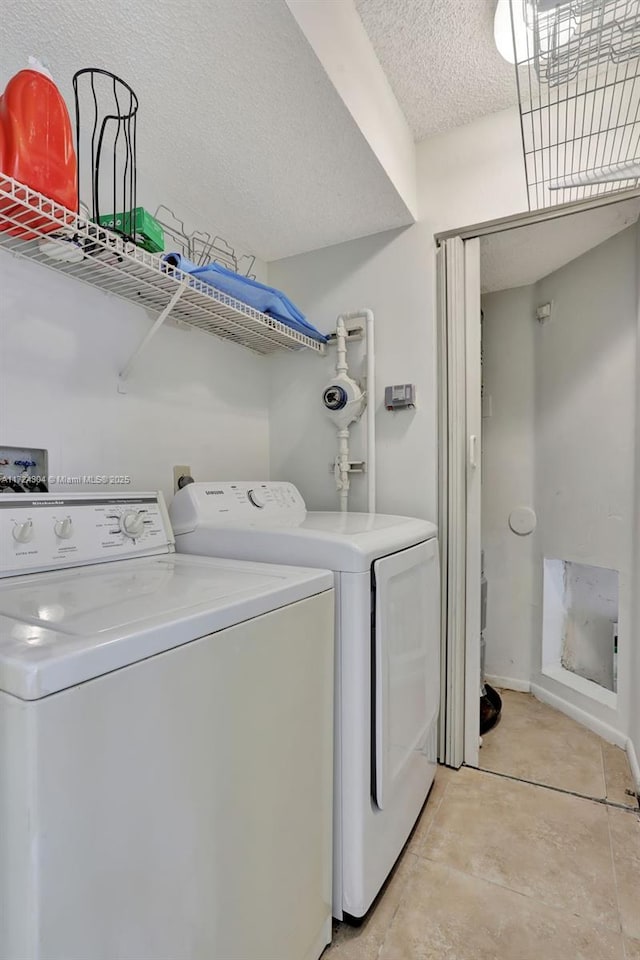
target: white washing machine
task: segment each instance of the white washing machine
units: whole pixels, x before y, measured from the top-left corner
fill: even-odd
[[[333,730],[333,576],[323,571],[175,555],[170,525],[160,494],[0,496],[0,958],[8,960],[316,960],[331,937],[331,833]]]
[[[329,568],[334,571],[336,591],[336,705],[333,910],[336,918],[364,916],[381,888],[412,829],[432,783],[436,768],[440,678],[440,606],[437,531],[433,524],[417,519],[372,514],[307,512],[301,494],[292,484],[276,482],[192,483],[180,490],[171,504],[170,513],[179,552]]]

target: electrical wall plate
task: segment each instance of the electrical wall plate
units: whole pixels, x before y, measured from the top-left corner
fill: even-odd
[[[48,492],[48,450],[40,448],[32,448],[24,446],[8,446],[0,445],[0,486],[12,489],[16,492],[21,492],[20,487],[29,492],[35,490],[39,492]]]
[[[553,308],[553,301],[539,305],[536,309],[536,319],[541,324],[548,322],[552,318]]]

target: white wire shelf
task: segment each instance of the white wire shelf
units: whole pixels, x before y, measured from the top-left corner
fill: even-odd
[[[515,74],[518,91],[522,139],[530,210],[581,200],[611,192],[638,187],[640,183],[640,0],[514,0],[510,0],[512,36],[516,58]]]
[[[7,176],[0,174],[0,248],[115,295],[144,308],[158,318],[122,372],[121,377],[126,378],[133,362],[167,316],[221,338],[232,341],[263,356],[280,350],[308,349],[324,354],[324,344],[294,330],[277,320],[168,265],[159,257],[145,251],[114,233],[65,208]]]

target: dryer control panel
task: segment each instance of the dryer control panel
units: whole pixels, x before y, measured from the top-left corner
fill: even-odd
[[[32,495],[0,495],[0,577],[96,563],[104,561],[173,552],[174,540],[162,493],[118,494],[49,494]]]
[[[190,483],[176,493],[169,512],[174,531],[178,535],[190,532],[200,525],[234,527],[269,526],[297,526],[306,517],[306,505],[297,488],[292,483],[273,481],[239,481],[231,482]]]

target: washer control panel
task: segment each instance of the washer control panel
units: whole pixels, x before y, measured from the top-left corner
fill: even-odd
[[[126,558],[173,552],[173,536],[162,494],[156,493],[98,495],[96,494],[63,494],[19,495],[0,495],[0,577]]]
[[[175,534],[179,534],[191,531],[201,524],[220,526],[296,526],[306,517],[306,508],[303,497],[292,483],[273,481],[239,481],[232,482],[191,483],[179,490],[176,494],[170,508],[170,516]]]

